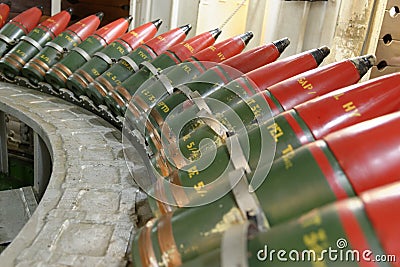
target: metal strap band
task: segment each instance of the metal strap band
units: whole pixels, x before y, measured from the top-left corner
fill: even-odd
[[[215,118],[213,114],[209,112],[204,109],[202,109],[196,114],[201,117],[201,120],[205,123],[221,138],[225,140],[229,135],[229,130],[221,123]]]
[[[260,231],[265,231],[271,227],[260,205],[257,197],[254,192],[250,194],[249,187],[246,175],[243,175],[243,170],[237,170],[229,173],[229,178],[232,183],[236,182],[238,175],[242,175],[242,178],[236,184],[232,184],[233,187],[232,192],[235,198],[236,203],[243,214],[248,220],[253,221]]]
[[[140,143],[146,151],[146,153],[148,156],[152,156],[153,153],[151,151],[148,146],[149,145],[146,145],[145,137],[136,129],[135,128],[132,132],[132,135],[137,138],[138,143]]]
[[[79,47],[76,47],[72,50],[75,51],[81,55],[86,61],[90,61],[91,57],[87,52]]]
[[[207,115],[211,115],[212,117],[212,112],[210,108],[205,101],[197,91],[193,92],[190,88],[184,85],[180,85],[175,88],[185,94],[186,97],[193,103],[197,106],[200,111],[204,110],[204,111],[208,113]]]
[[[154,76],[158,76],[160,73],[158,69],[153,65],[149,62],[147,61],[142,62],[140,65],[145,66]]]
[[[244,153],[238,139],[237,134],[232,134],[234,135],[229,136],[226,140],[227,147],[231,157],[231,160],[236,170],[237,169],[244,169],[247,173],[251,173],[251,170],[246,159],[244,155]]]
[[[127,62],[130,67],[133,67],[131,68],[135,71],[133,72],[137,72],[139,69],[139,65],[138,67],[137,63],[127,56],[123,56],[119,59],[122,60],[123,60]]]
[[[205,101],[202,97],[197,91],[193,91],[188,87],[185,85],[181,84],[181,85],[176,86],[175,89],[183,93],[191,102],[197,106],[200,111],[203,110],[205,110],[208,114],[206,115],[211,115],[212,113],[211,109],[209,107]]]
[[[66,51],[66,49],[65,49],[59,45],[53,42],[49,42],[44,46],[47,46],[51,47],[55,49],[60,53],[65,53]]]
[[[176,86],[174,89],[179,91],[183,93],[188,99],[192,101],[192,95],[193,91],[188,87],[185,85],[181,84],[181,85]]]
[[[39,50],[42,50],[43,48],[37,41],[27,36],[23,36],[22,38],[21,36],[21,40],[23,40],[29,43]]]
[[[222,238],[221,245],[221,267],[231,267],[233,266],[248,267],[247,243],[248,238],[248,234],[249,222],[244,222],[246,223],[230,226],[225,232]]]
[[[246,159],[238,138],[236,134],[235,134],[226,139],[227,144],[227,148],[229,152],[233,166],[234,166],[235,170],[229,173],[229,178],[232,188],[232,192],[235,198],[237,204],[239,208],[246,217],[250,220],[254,221],[260,230],[267,230],[270,226],[268,221],[264,214],[257,197],[254,192],[250,192],[249,184],[245,173],[249,174],[251,170]],[[240,180],[237,183],[238,176],[241,176]]]
[[[163,74],[156,76],[160,82],[164,87],[168,93],[169,94],[171,95],[173,93],[174,89],[174,88],[171,83],[167,76]]]
[[[112,59],[107,55],[101,52],[97,52],[93,55],[96,56],[104,60],[108,65],[111,65],[116,61]]]
[[[0,39],[4,41],[8,44],[12,45],[16,43],[18,41],[16,40],[10,39],[10,38],[2,34],[0,34]]]
[[[204,110],[206,112],[210,115],[212,115],[212,111],[203,98],[199,97],[196,97],[192,99],[193,103],[198,107],[200,111]]]
[[[201,116],[201,119],[220,137],[224,139],[227,137],[228,129],[220,123],[218,123],[218,120],[213,116],[212,111],[205,101],[197,91],[193,91],[188,87],[184,85],[180,85],[176,87],[175,88],[175,89],[181,91],[192,103],[198,107],[199,111],[196,115]]]

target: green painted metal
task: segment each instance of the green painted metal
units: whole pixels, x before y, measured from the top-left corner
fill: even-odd
[[[113,88],[117,86],[123,84],[121,83],[137,71],[124,59],[120,59],[117,63],[108,68],[104,73],[97,77],[93,84],[89,84],[86,93],[89,97],[99,104],[103,103],[103,99],[107,94],[107,92],[103,92],[96,89],[95,84],[100,83],[97,87],[101,87],[107,85],[107,88]],[[147,46],[143,45],[128,54],[127,57],[129,58],[139,66],[141,62],[153,60],[157,55],[153,52]]]
[[[46,73],[45,77],[46,81],[50,83],[53,87],[57,89],[65,87],[65,80],[77,69],[87,62],[87,59],[78,52],[72,49],[66,56],[57,63]],[[99,51],[106,45],[105,41],[96,35],[95,34],[90,36],[76,47],[83,50],[90,56]],[[59,75],[54,71],[60,72]],[[61,77],[58,76],[62,73]]]
[[[351,197],[355,195],[350,184],[341,168],[324,141],[317,141],[310,145],[304,146],[280,158],[274,162],[270,171],[266,167],[264,183],[254,192],[269,223],[273,227],[297,217],[313,209],[338,200],[336,192],[332,185],[332,180],[344,191],[347,197]],[[171,222],[176,244],[183,261],[189,260],[203,253],[202,249],[214,249],[216,244],[215,240],[221,238],[221,229],[225,229],[234,223],[248,218],[239,211],[234,195],[230,192],[218,200],[204,206],[178,209],[174,211]],[[180,180],[183,185],[193,186],[193,196],[187,196],[194,203],[198,197],[204,197],[212,192],[202,192],[199,183],[206,184],[212,181],[225,163],[219,160],[217,165],[213,167],[213,174],[208,169],[204,171],[188,172]],[[313,150],[321,151],[322,155],[314,155]],[[189,225],[191,231],[180,231]],[[205,214],[213,214],[207,217],[207,221],[203,219]],[[326,168],[332,169],[332,173],[327,173]],[[153,230],[151,234],[156,235],[157,231]],[[134,242],[134,248],[139,245]],[[159,260],[162,255],[157,255]],[[153,243],[154,247],[158,245]]]
[[[1,57],[7,53],[15,44],[17,44],[20,38],[25,35],[25,33],[23,29],[12,23],[8,23],[2,27],[0,31],[1,34],[6,36],[9,38],[13,41],[12,43],[8,43],[3,40],[0,39],[0,57]]]
[[[141,85],[149,79],[149,78],[154,77],[153,74],[147,67],[143,66],[140,70],[129,77],[118,86],[113,92],[122,96],[121,90],[126,92],[131,96],[133,96],[137,90],[141,87]],[[175,65],[181,61],[171,53],[163,53],[153,60],[152,59],[151,64],[159,71]],[[113,98],[107,97],[105,100],[107,105],[115,114],[119,115],[123,115],[126,109],[126,106],[121,106],[117,104]]]
[[[45,73],[49,68],[62,59],[63,55],[73,48],[77,46],[81,41],[80,37],[75,33],[71,31],[65,31],[58,35],[52,42],[58,45],[64,49],[64,51],[59,51],[55,48],[51,46],[46,46],[28,63],[24,67],[22,70],[22,74],[29,79],[32,83],[36,84],[39,82],[44,81],[44,77]],[[39,68],[33,67],[34,63],[40,66]],[[45,68],[40,67],[45,66]]]
[[[351,244],[352,236],[356,234],[346,232],[343,220],[340,214],[340,210],[344,208],[348,209],[354,216],[358,225],[362,231],[363,238],[366,238],[367,248],[376,255],[385,255],[372,228],[368,218],[363,209],[362,203],[357,199],[352,199],[340,205],[330,205],[323,208],[317,209],[289,222],[277,226],[264,233],[249,234],[248,241],[244,246],[247,251],[247,258],[248,266],[295,266],[304,267],[323,266],[330,267],[364,266],[363,255],[363,251],[359,250]],[[218,248],[182,265],[182,267],[213,266],[223,266],[221,253],[234,256],[231,251],[227,251],[219,246]],[[387,263],[375,263],[375,266],[391,266]],[[347,242],[347,246],[343,247],[340,245],[346,243],[338,243],[339,239],[343,242]],[[278,251],[280,255],[278,258]]]
[[[15,77],[20,71],[23,66],[34,56],[41,51],[41,50],[33,45],[26,41],[22,40],[1,60],[0,64],[0,68],[5,75],[11,78]],[[36,41],[40,45],[42,46],[49,41],[51,41],[54,37],[53,33],[46,28],[42,27],[37,27],[29,33],[28,37]],[[18,60],[14,59],[18,57]]]

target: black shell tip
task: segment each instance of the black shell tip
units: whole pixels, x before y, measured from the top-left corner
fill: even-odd
[[[69,13],[71,16],[73,12],[73,9],[74,8],[70,7],[65,10],[65,11]]]
[[[160,26],[163,22],[162,19],[157,19],[153,21],[152,22],[153,24],[158,30]]]
[[[352,62],[356,67],[360,75],[360,77],[362,77],[367,73],[370,68],[376,64],[376,59],[375,55],[369,54],[368,55],[357,57],[353,59],[351,59]]]
[[[131,23],[133,19],[133,16],[129,15],[130,16],[126,16],[125,19],[128,23]]]
[[[101,21],[103,19],[104,15],[104,13],[102,12],[98,12],[95,14]]]
[[[320,50],[323,56],[325,57],[329,55],[330,53],[330,48],[326,46],[323,46],[317,49]]]
[[[290,44],[290,39],[286,37],[284,38],[283,38],[272,43],[276,46],[276,47],[280,53],[284,53],[283,52]]]
[[[186,25],[179,27],[187,34],[188,34],[192,28],[192,25],[190,24],[186,24]]]
[[[210,31],[210,32],[214,38],[215,39],[217,39],[220,35],[222,33],[221,29],[217,28]]]
[[[324,46],[317,49],[314,49],[311,53],[311,54],[314,58],[318,66],[319,65],[320,65],[325,58],[330,54],[330,49],[326,46]]]
[[[254,33],[250,31],[247,32],[241,35],[241,38],[244,42],[246,46],[254,36]]]

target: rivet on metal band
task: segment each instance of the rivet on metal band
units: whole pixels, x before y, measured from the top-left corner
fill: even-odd
[[[10,45],[15,45],[13,44],[17,43],[17,40],[10,39],[10,38],[2,34],[0,34],[0,39],[4,41],[5,42]]]
[[[137,72],[139,69],[139,67],[136,62],[127,56],[122,56],[120,59],[120,61],[123,60],[127,62],[130,67],[133,67],[131,68],[135,71],[133,72]]]
[[[108,65],[112,65],[114,61],[107,55],[101,52],[97,52],[92,56],[96,56],[104,60]]]
[[[39,50],[42,50],[43,48],[37,41],[27,36],[23,36],[22,38],[21,36],[21,40],[23,40],[29,43]]]
[[[55,49],[60,53],[65,53],[65,52],[64,48],[57,44],[53,42],[47,42],[45,46],[51,47]]]
[[[164,87],[168,93],[169,94],[171,95],[173,93],[174,89],[174,88],[167,76],[163,74],[156,76],[160,82]]]
[[[91,57],[86,51],[79,47],[75,47],[72,51],[75,51],[81,55],[86,61],[90,61]]]
[[[147,61],[142,62],[140,65],[145,66],[154,76],[158,76],[160,73],[158,69],[153,65],[149,62]]]
[[[248,235],[249,222],[245,222],[242,224],[234,225],[227,229],[224,234],[222,238],[221,245],[221,267],[231,267],[233,266],[248,267],[247,245]]]

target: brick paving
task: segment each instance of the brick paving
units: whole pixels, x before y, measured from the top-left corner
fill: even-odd
[[[135,212],[135,201],[138,189],[128,171],[123,157],[120,133],[117,129],[100,118],[81,108],[50,95],[15,85],[0,82],[0,110],[19,118],[39,134],[49,148],[53,161],[53,172],[47,189],[36,211],[14,241],[0,256],[1,267],[15,266],[127,266],[127,252],[136,217]]]

